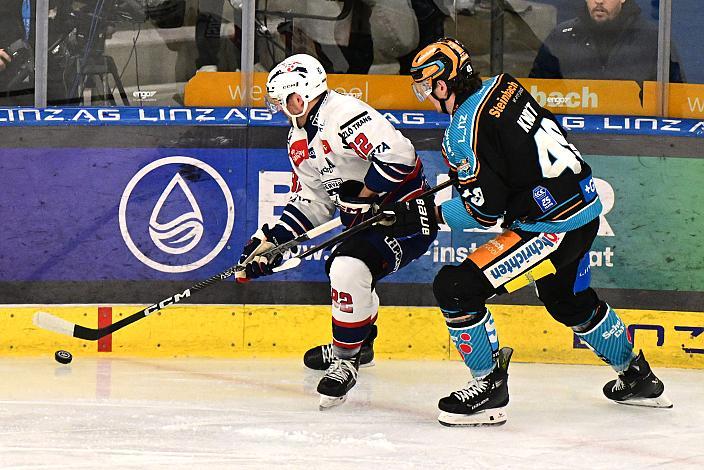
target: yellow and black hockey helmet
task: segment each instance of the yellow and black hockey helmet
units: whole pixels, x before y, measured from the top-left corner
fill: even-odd
[[[418,52],[412,62],[410,72],[414,82],[413,87],[414,92],[419,101],[424,101],[432,92],[435,81],[440,80],[451,82],[459,76],[470,76],[473,72],[470,56],[466,47],[456,39],[450,38],[442,38],[430,44]]]

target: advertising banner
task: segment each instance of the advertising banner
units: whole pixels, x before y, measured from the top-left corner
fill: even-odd
[[[520,78],[521,82],[539,103],[557,114],[614,114],[651,115],[656,113],[656,87],[651,83],[644,89],[635,81],[577,80],[553,80]],[[330,88],[342,93],[353,95],[379,109],[406,110],[430,110],[434,109],[428,101],[419,103],[411,91],[411,80],[409,76],[384,75],[329,74],[328,79]],[[196,74],[185,86],[185,103],[189,106],[242,106],[244,94],[239,71],[218,73]],[[252,105],[256,107],[264,107],[267,73],[259,72],[253,74]]]
[[[411,89],[411,81],[410,76],[384,75],[328,74],[328,87],[340,93],[352,95],[379,109],[410,110],[433,110],[432,105],[428,102],[420,103],[415,97]],[[184,101],[187,106],[198,106],[231,107],[242,106],[244,93],[241,82],[242,78],[240,72],[217,72],[206,74],[197,74],[186,84],[184,92]],[[264,72],[254,72],[251,96],[253,107],[265,107],[264,97],[266,93],[266,81],[268,73]]]
[[[0,280],[5,281],[41,281],[64,280],[76,281],[204,278],[227,268],[244,240],[247,207],[246,178],[246,151],[242,149],[188,149],[182,152],[176,149],[74,148],[2,149],[0,153],[0,171],[5,177],[0,215],[3,225],[2,250],[0,254]]]
[[[3,245],[0,255],[0,281],[195,280],[206,278],[236,263],[242,246],[261,224],[274,222],[286,203],[292,175],[284,148],[220,149],[196,149],[57,148],[51,149],[1,149],[0,168],[5,177],[0,217],[4,224]],[[696,201],[702,199],[698,176],[704,174],[704,160],[689,158],[645,158],[610,156],[585,156],[594,171],[595,183],[604,205],[599,236],[590,254],[594,286],[626,289],[704,291],[704,241],[700,236],[704,227]],[[498,227],[485,231],[451,232],[444,226],[428,252],[408,267],[388,277],[391,283],[430,283],[442,264],[462,262],[475,248],[501,232]],[[320,252],[296,269],[278,274],[275,281],[325,281],[324,264],[327,252]],[[426,174],[432,186],[446,179],[446,169],[438,151],[421,151]],[[453,197],[451,188],[437,194],[438,203]]]
[[[669,85],[669,97],[668,116],[676,118],[693,118],[700,119],[704,118],[704,85],[698,84],[686,84],[674,83]]]
[[[704,242],[699,235],[704,229],[704,223],[695,208],[686,206],[684,202],[700,197],[701,191],[694,181],[704,173],[704,160],[684,158],[644,158],[605,156],[585,156],[586,161],[593,167],[596,186],[604,206],[599,234],[590,254],[594,286],[599,287],[638,289],[704,291]],[[448,227],[442,227],[431,249],[418,260],[388,278],[389,282],[415,282],[430,283],[441,266],[448,263],[460,263],[477,247],[500,233],[500,226],[487,230],[467,230],[462,233],[450,232]],[[248,189],[258,195],[259,204],[257,217],[260,223],[273,220],[273,216],[285,199],[273,189],[285,181],[289,174],[274,169],[272,154],[267,152],[267,158],[254,158],[262,162],[255,165],[261,171],[257,187]],[[324,280],[323,262],[325,255],[319,252],[316,259],[306,260],[300,269],[280,274],[287,280]],[[439,151],[419,152],[424,164],[426,175],[432,185],[444,181],[446,170]],[[679,182],[663,194],[661,184],[645,184],[663,179]],[[450,188],[436,195],[436,202],[440,203],[454,196]],[[254,156],[264,151],[252,150],[250,154]],[[252,232],[257,229],[254,224],[249,227]]]
[[[643,85],[634,81],[543,79],[519,78],[521,83],[541,105],[556,114],[562,114],[573,113],[578,114],[653,115],[657,113],[656,102],[656,87],[647,83]]]
[[[75,340],[75,348],[80,350],[81,358],[100,356],[177,357],[192,356],[227,357],[289,357],[300,359],[309,346],[330,340],[330,305],[201,305],[172,305],[162,315],[123,329],[113,335],[110,349],[100,349],[100,343]],[[602,364],[596,355],[568,329],[550,317],[542,306],[494,305],[490,306],[501,342],[514,348],[516,360],[523,362],[586,364]],[[629,325],[628,330],[637,349],[644,348],[650,365],[703,369],[704,363],[704,328],[701,313],[658,310],[635,310],[619,308],[619,315]],[[377,324],[381,333],[374,343],[376,357],[385,359],[460,360],[436,307],[380,306]],[[3,328],[2,339],[11,338],[13,348],[0,348],[0,356],[46,355],[46,352],[66,347],[66,338],[53,332],[38,329],[32,325],[31,318],[36,308],[31,306],[14,306],[0,308],[0,324]],[[99,316],[97,306],[57,306],[51,306],[51,311],[68,321],[89,324]],[[140,310],[139,305],[117,305],[108,308],[114,320]]]
[[[10,127],[47,126],[51,127],[116,125],[123,126],[217,126],[230,128],[237,127],[289,127],[288,120],[283,113],[272,114],[265,108],[175,108],[160,107],[146,108],[127,107],[117,108],[0,108],[0,125]],[[654,135],[680,137],[704,137],[704,120],[690,119],[661,118],[648,116],[600,115],[583,115],[566,114],[557,116],[562,126],[571,133],[635,135]],[[402,111],[389,109],[381,111],[387,119],[399,129],[445,129],[449,123],[449,116],[435,111]]]
[[[609,80],[538,79],[517,77],[540,104],[556,114],[592,114],[650,116],[658,114],[658,87],[656,82],[617,81]],[[412,94],[409,76],[385,75],[330,74],[328,78],[331,89],[358,97],[378,109],[401,110],[433,110],[432,105],[427,101],[420,104]],[[242,106],[244,93],[242,88],[240,72],[218,72],[205,74],[196,74],[185,86],[185,102],[187,106],[202,107],[233,107]],[[668,117],[697,119],[704,118],[704,85],[674,83],[668,85],[669,95]],[[264,107],[267,72],[253,73],[252,107]]]

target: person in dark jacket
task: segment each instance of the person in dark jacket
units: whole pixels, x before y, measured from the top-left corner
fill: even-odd
[[[23,0],[4,0],[0,2],[0,73],[8,67],[12,60],[8,50],[9,46],[19,39],[29,35],[29,24],[26,32],[22,17],[23,7]]]
[[[533,78],[633,80],[640,82],[657,80],[658,26],[641,16],[641,10],[634,0],[585,0],[584,10],[578,17],[559,24],[548,36],[538,52],[529,76]],[[669,82],[685,82],[685,76],[673,45],[670,62]]]
[[[36,0],[0,0],[0,106],[32,106],[34,102],[34,61]],[[75,79],[75,62],[69,62],[67,41],[58,42],[59,38],[65,37],[74,26],[68,14],[73,10],[71,3],[58,0],[49,0],[49,15],[48,44],[54,45],[48,56],[47,85],[48,105],[56,105],[77,104],[78,98],[68,96],[68,88]]]
[[[33,69],[32,61],[33,55],[30,43],[34,41],[33,28],[34,0],[1,0],[0,5],[0,106],[17,105],[32,105],[31,91],[28,81]]]

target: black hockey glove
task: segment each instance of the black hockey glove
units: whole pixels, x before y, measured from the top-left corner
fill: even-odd
[[[435,211],[434,196],[414,199],[407,201],[395,203],[392,210],[384,211],[384,213],[394,214],[395,222],[385,228],[387,235],[393,238],[400,238],[409,236],[420,233],[427,236],[435,236],[438,229],[438,223],[436,219]]]
[[[376,203],[376,197],[360,197],[359,194],[364,187],[364,183],[359,181],[351,180],[343,182],[340,186],[336,195],[335,202],[340,209],[340,218],[342,222],[346,227],[350,227],[360,223],[376,214],[378,207]]]
[[[274,255],[260,255],[263,253],[281,244],[293,239],[293,235],[281,225],[275,225],[272,229],[265,223],[252,237],[244,247],[238,263],[245,268],[236,272],[236,278],[237,282],[243,282],[260,277],[273,274],[273,269],[281,264],[283,260],[283,253],[278,253]]]

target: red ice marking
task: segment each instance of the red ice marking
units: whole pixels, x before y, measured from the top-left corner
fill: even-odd
[[[112,307],[98,307],[98,328],[103,328],[112,324]],[[98,352],[112,352],[112,335],[107,335],[98,340]]]
[[[464,343],[462,344],[460,344],[459,348],[463,353],[468,354],[472,352],[472,348],[471,345]]]
[[[471,339],[471,335],[467,333],[462,333],[459,338],[465,341],[470,341]]]

